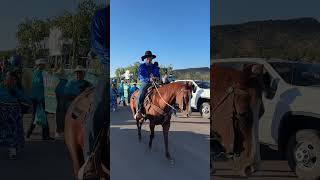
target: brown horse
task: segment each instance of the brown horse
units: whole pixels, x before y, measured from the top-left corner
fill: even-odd
[[[73,101],[68,110],[66,114],[65,123],[65,142],[69,151],[73,164],[74,173],[77,178],[78,176],[79,170],[84,163],[83,147],[84,145],[84,133],[85,135],[84,125],[87,113],[89,112],[91,103],[93,101],[94,93],[94,87],[92,87],[87,89],[82,93]],[[109,152],[109,149],[105,140],[109,139],[109,135],[104,128],[101,133],[101,137],[96,149],[94,157],[94,163],[96,168],[94,173],[97,173],[100,177],[100,179],[109,179],[109,170],[105,167],[108,167],[106,158],[106,153]]]
[[[259,164],[260,158],[258,135],[258,125],[262,94],[262,88],[260,78],[262,76],[257,75],[257,69],[262,69],[255,66],[253,73],[250,67],[241,71],[219,67],[215,64],[211,66],[211,95],[212,93],[211,103],[213,108],[212,112],[211,130],[214,135],[215,140],[219,141],[225,154],[233,155],[234,163],[234,169],[240,176],[246,176],[250,173],[254,172]],[[213,151],[217,151],[215,148]]]
[[[190,109],[189,107],[190,99],[192,92],[192,87],[186,84],[180,83],[171,83],[158,88],[152,89],[149,97],[147,94],[144,104],[144,111],[145,117],[142,119],[136,119],[136,125],[137,123],[139,141],[141,141],[141,127],[144,121],[144,120],[148,119],[150,121],[149,126],[151,134],[150,135],[149,146],[150,150],[152,147],[152,143],[154,136],[154,130],[156,125],[161,125],[163,129],[164,140],[165,144],[165,157],[173,163],[173,160],[169,152],[168,143],[168,133],[170,128],[170,124],[171,116],[174,110],[174,105],[177,104],[180,110],[185,114],[189,114]],[[136,102],[138,95],[138,90],[132,94],[130,104],[130,106],[134,116],[137,110],[136,106]]]

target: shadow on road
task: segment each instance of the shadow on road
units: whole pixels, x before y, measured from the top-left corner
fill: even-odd
[[[155,137],[153,141],[153,146],[151,152],[148,147],[149,137],[150,133],[148,123],[144,123],[142,131],[142,142],[139,142],[137,129],[130,110],[131,109],[120,107],[119,112],[114,113],[111,120],[111,140],[112,144],[111,149],[111,161],[116,163],[111,163],[112,174],[110,179],[128,179],[132,180],[151,179],[155,180],[172,179],[172,178],[177,179],[192,180],[197,179],[210,179],[209,164],[210,160],[209,155],[209,135],[197,133],[185,130],[176,130],[176,127],[181,127],[181,121],[177,122],[174,122],[169,133],[169,149],[171,154],[175,161],[174,167],[172,167],[165,157],[165,149],[161,125],[156,127]],[[188,119],[183,119],[182,121],[188,121]],[[186,124],[184,126],[193,127]],[[116,159],[121,157],[121,159]]]
[[[279,151],[275,150],[272,149],[265,145],[261,145],[260,151],[261,151],[262,166],[261,170],[258,171],[248,178],[242,178],[238,176],[234,175],[231,167],[233,162],[225,160],[220,160],[216,161],[216,166],[215,168],[217,172],[214,176],[211,176],[211,179],[217,180],[238,179],[267,179],[271,178],[275,180],[279,179],[284,180],[288,180],[297,179],[296,175],[294,173],[288,166],[283,156]]]
[[[7,160],[7,150],[4,148],[0,148],[0,179],[5,180],[16,180],[25,179],[44,180],[42,179],[51,180],[63,179],[70,180],[74,180],[73,174],[72,165],[65,145],[63,141],[56,140],[52,142],[38,141],[27,141],[24,150],[18,155],[17,160]]]

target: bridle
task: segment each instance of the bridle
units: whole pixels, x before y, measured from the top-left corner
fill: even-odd
[[[235,87],[235,86],[233,83],[226,91],[226,93],[216,106],[213,109],[213,114],[231,95],[232,97],[232,118],[233,120],[242,121],[247,118],[248,118],[249,114],[249,112],[241,113],[237,110],[235,103],[235,97],[236,95],[241,96],[249,96],[249,93],[246,91],[242,89]],[[230,156],[230,154],[226,154],[223,152],[218,153],[213,155],[214,156],[213,159],[219,158],[219,157],[223,155]],[[210,138],[211,140],[220,142],[220,138],[218,138],[217,136],[215,137]]]
[[[174,107],[164,100],[164,99],[159,91],[159,90],[156,83],[153,80],[152,83],[155,88],[157,93],[162,101],[169,107],[170,107],[171,111],[172,109],[175,116],[176,116],[176,111],[175,107]],[[168,115],[168,113],[167,113],[162,109],[150,101],[149,101],[151,108],[152,108],[160,114],[164,116]],[[177,91],[176,96],[180,95],[183,92],[188,92],[189,90],[182,88],[184,89],[181,89],[178,93]],[[164,124],[167,120],[167,118],[165,118],[164,122],[161,124]]]
[[[213,109],[213,112],[215,112],[225,101],[229,96],[233,96],[233,111],[236,111],[238,115],[239,114],[241,113],[238,113],[235,107],[235,100],[234,96],[236,95],[245,96],[249,96],[249,93],[246,91],[239,88],[236,88],[234,84],[232,85],[226,90],[226,94],[224,96],[219,102]]]

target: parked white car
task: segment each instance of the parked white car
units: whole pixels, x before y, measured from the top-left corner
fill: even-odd
[[[263,98],[263,102],[265,111],[259,122],[259,136],[260,142],[280,151],[286,155],[289,165],[296,173],[299,177],[307,179],[318,179],[320,176],[320,64],[315,64],[296,61],[289,61],[274,59],[269,60],[257,58],[234,58],[230,59],[222,59],[214,60],[215,64],[240,70],[247,64],[264,64],[264,82],[265,88]]]
[[[177,80],[174,82],[181,82],[185,83],[187,82],[192,83],[193,87],[193,90],[191,102],[191,107],[196,110],[200,111],[201,114],[203,118],[205,118],[209,119],[210,117],[210,84],[208,81],[192,80]]]

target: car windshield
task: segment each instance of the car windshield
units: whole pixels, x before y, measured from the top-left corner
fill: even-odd
[[[277,62],[273,63],[270,63],[271,65],[279,74],[286,82],[297,86],[320,86],[320,64],[304,63],[290,63]]]
[[[210,83],[207,81],[195,81],[195,82],[200,88],[205,89],[209,89],[210,87]]]

